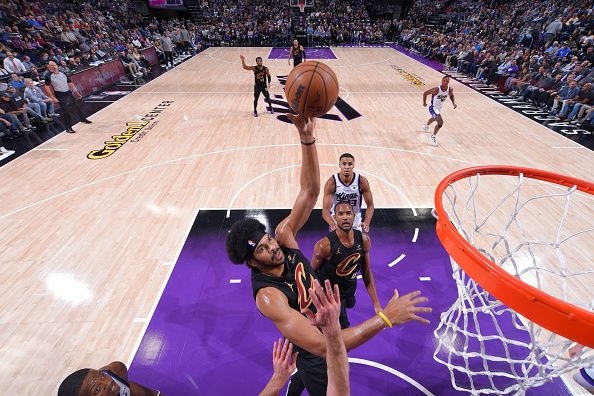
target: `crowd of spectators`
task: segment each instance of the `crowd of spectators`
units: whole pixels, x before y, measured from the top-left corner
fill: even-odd
[[[372,22],[362,0],[345,1],[329,0],[315,0],[313,8],[307,8],[303,14],[299,13],[298,9],[289,7],[288,3],[271,0],[241,0],[234,2],[219,0],[202,0],[201,7],[206,21],[200,25],[200,35],[209,46],[240,46],[245,45],[290,46],[296,31],[306,32],[309,46],[319,46],[383,42],[392,21],[380,21]]]
[[[411,12],[411,17],[400,24],[399,42],[426,57],[443,63],[448,67],[500,90],[523,101],[528,101],[560,118],[589,129],[594,128],[594,91],[591,86],[594,81],[594,10],[590,1],[562,0],[538,3],[526,0],[498,1],[488,1],[480,2],[464,0],[448,3],[447,9],[429,6],[429,2],[419,1]],[[440,14],[442,23],[435,23],[434,14]]]

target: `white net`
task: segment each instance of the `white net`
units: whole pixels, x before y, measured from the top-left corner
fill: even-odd
[[[489,259],[517,278],[557,298],[594,312],[594,237],[594,199],[578,190],[518,176],[482,176],[478,174],[451,184],[444,192],[442,200],[450,221],[467,241]],[[522,395],[529,388],[541,385],[561,375],[577,368],[594,366],[594,351],[588,347],[570,355],[568,350],[574,342],[545,329],[515,312],[499,301],[475,282],[452,259],[453,277],[457,285],[458,297],[449,310],[441,314],[440,322],[434,333],[437,344],[434,359],[449,367],[453,388],[475,394],[507,394]]]

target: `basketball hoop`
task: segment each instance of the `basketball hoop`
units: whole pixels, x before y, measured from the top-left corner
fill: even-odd
[[[594,335],[594,269],[588,249],[594,239],[594,183],[545,171],[508,166],[484,166],[460,170],[446,177],[438,186],[435,195],[438,237],[452,259],[453,277],[457,284],[458,298],[448,311],[441,314],[440,322],[434,333],[438,343],[434,356],[435,360],[449,367],[454,388],[476,394],[523,394],[528,388],[540,385],[571,370],[594,365]],[[574,342],[587,346],[578,356],[570,358],[567,351]],[[581,245],[570,251],[572,243]],[[585,263],[575,257],[586,256]]]
[[[300,12],[300,13],[304,13],[305,9],[305,5],[306,5],[304,0],[303,1],[299,0],[301,1],[298,1],[298,5]]]

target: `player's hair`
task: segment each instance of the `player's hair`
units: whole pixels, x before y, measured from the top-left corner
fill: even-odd
[[[248,218],[239,220],[232,225],[228,233],[226,240],[226,249],[229,259],[235,264],[242,264],[249,259],[250,254],[248,242],[256,232],[265,232],[266,230],[265,226],[260,222],[253,218]]]
[[[85,378],[91,369],[85,368],[76,371],[65,378],[60,385],[58,391],[58,396],[78,396],[83,382]]]
[[[256,58],[256,63],[258,60],[262,60],[262,57],[259,56]]]
[[[354,160],[355,160],[354,156],[351,154],[347,152],[348,153],[344,153],[339,157],[339,161],[343,159],[344,158],[350,158]]]
[[[340,205],[348,205],[351,209],[351,210],[353,209],[352,204],[348,201],[342,200],[337,202],[334,207],[334,208],[336,212],[336,208]]]

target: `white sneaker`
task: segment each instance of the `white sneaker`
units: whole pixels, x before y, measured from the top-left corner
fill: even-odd
[[[3,147],[0,147],[0,157],[7,157],[15,153],[16,152],[12,150],[8,150]]]
[[[429,133],[429,126],[426,124],[425,123],[422,127],[422,128],[425,133]]]
[[[432,146],[437,147],[438,145],[436,141],[436,136],[433,134],[432,133],[429,137],[429,142]]]

